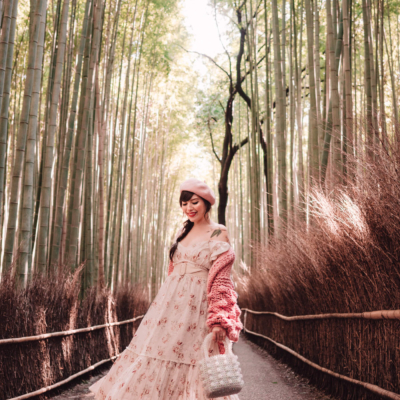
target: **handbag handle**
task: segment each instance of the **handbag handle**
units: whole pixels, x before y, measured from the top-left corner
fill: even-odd
[[[212,332],[205,337],[203,344],[203,355],[205,360],[208,356],[208,350],[210,346],[210,344],[212,340]],[[233,355],[232,348],[232,344],[227,335],[226,335],[224,340],[225,348],[226,350],[227,348],[227,354]]]

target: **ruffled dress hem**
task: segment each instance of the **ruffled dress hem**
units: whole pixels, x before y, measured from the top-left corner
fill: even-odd
[[[204,393],[200,379],[198,366],[179,362],[158,359],[153,357],[138,354],[127,348],[119,355],[108,374],[88,388],[96,400],[134,400],[138,399],[155,400],[203,400],[208,399]],[[219,397],[215,400],[239,400],[238,395]]]

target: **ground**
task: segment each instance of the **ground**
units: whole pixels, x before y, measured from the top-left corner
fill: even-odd
[[[233,349],[234,353],[238,355],[242,370],[245,385],[239,396],[241,400],[327,400],[331,398],[322,393],[312,386],[308,384],[306,380],[295,373],[286,365],[276,360],[265,351],[258,346],[246,339],[245,335],[241,335],[239,342],[234,344]],[[52,400],[85,399],[95,399],[89,392],[88,388],[96,381],[106,374],[109,369],[104,369],[90,378],[83,379],[75,382],[72,386],[57,395],[50,396]]]

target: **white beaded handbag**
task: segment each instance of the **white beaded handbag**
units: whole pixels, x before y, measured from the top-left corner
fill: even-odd
[[[209,333],[204,340],[202,347],[204,357],[199,363],[200,375],[204,391],[208,398],[214,398],[236,394],[240,392],[244,385],[244,383],[237,355],[233,354],[232,349],[232,344],[226,335],[224,345],[226,350],[226,354],[220,354],[210,357],[208,351],[212,338],[212,333]]]

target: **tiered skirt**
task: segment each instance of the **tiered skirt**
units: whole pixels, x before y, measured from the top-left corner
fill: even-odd
[[[202,358],[201,346],[208,331],[206,324],[207,306],[206,279],[187,274],[182,276],[173,273],[165,281],[144,317],[128,347],[119,355],[108,374],[94,384],[89,388],[97,400],[134,400],[138,399],[153,400],[206,400],[200,379],[198,363]],[[213,346],[209,350],[210,355],[219,353],[217,344],[213,342]],[[218,398],[222,400],[240,400],[237,395]]]

